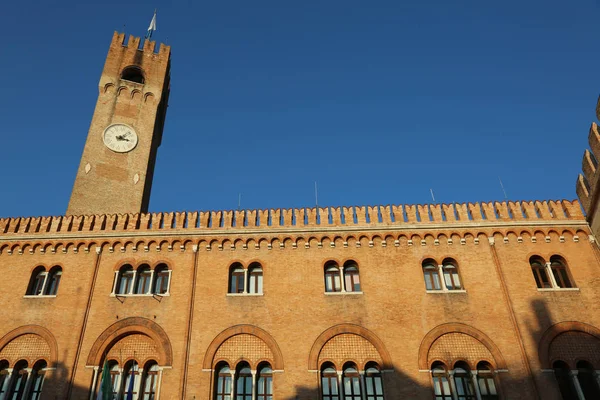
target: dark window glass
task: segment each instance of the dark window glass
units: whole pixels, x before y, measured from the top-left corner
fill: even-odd
[[[322,370],[321,375],[321,384],[322,400],[340,400],[340,397],[338,383],[338,377],[335,369],[331,367],[327,367]]]
[[[443,269],[444,281],[445,285],[448,290],[461,290],[462,287],[457,266],[451,263],[444,263]]]
[[[353,264],[344,267],[344,276],[345,290],[348,292],[361,292],[361,287],[360,283],[359,272],[357,266]]]
[[[229,293],[244,293],[244,269],[240,267],[236,267],[231,270],[230,278],[230,282]]]
[[[449,381],[447,372],[444,366],[440,364],[434,364],[432,367],[432,380],[434,392],[434,400],[453,400]]]
[[[143,266],[138,267],[136,274],[136,282],[134,294],[148,294],[150,291],[150,289],[152,274],[149,266],[145,265],[141,265]]]
[[[326,292],[341,292],[341,288],[340,273],[338,266],[333,264],[326,267],[325,272],[325,288]]]
[[[39,400],[41,397],[43,384],[44,382],[45,372],[47,365],[45,361],[41,361],[36,363],[32,371],[32,380],[30,392],[28,396],[30,400]]]
[[[232,392],[232,377],[230,368],[225,364],[218,369],[218,373],[216,377],[216,381],[215,400],[231,400]]]
[[[572,379],[570,375],[570,370],[567,364],[561,361],[556,361],[553,365],[555,375],[563,400],[578,400],[578,396]]]
[[[361,400],[362,395],[361,392],[360,380],[360,376],[356,368],[352,366],[353,367],[347,367],[344,369],[342,378],[343,386],[344,400]]]
[[[117,294],[125,295],[130,293],[133,283],[133,274],[134,276],[133,268],[129,265],[121,267],[120,271],[119,271],[117,284],[116,291]]]
[[[236,386],[235,384],[236,391],[235,400],[252,400],[252,376],[251,371],[249,366],[243,365],[238,371],[236,375]]]
[[[12,377],[12,383],[11,388],[9,392],[8,399],[11,400],[21,400],[23,397],[26,383],[28,377],[28,373],[26,369],[28,365],[25,361],[19,361],[13,370]]]
[[[0,398],[3,398],[8,389],[7,387],[10,376],[8,371],[8,367],[9,365],[7,361],[3,360],[4,361],[0,361]]]
[[[423,268],[424,279],[426,287],[426,290],[441,290],[440,277],[439,279],[438,267],[432,264],[425,264]]]
[[[42,293],[47,274],[44,267],[40,266],[36,268],[32,273],[29,285],[26,292],[27,295],[41,295]]]
[[[476,398],[472,380],[470,372],[464,368],[455,368],[454,373],[454,378],[457,395],[458,400],[475,400]]]
[[[137,389],[138,379],[140,379],[140,374],[138,364],[135,362],[130,362],[125,366],[124,383],[122,392],[125,399],[126,399],[130,392],[131,387],[131,392],[133,399],[137,398]]]
[[[490,365],[484,362],[480,362],[477,366],[477,380],[482,400],[499,400],[499,396],[496,387],[493,371]]]
[[[376,367],[372,366],[368,366],[365,372],[365,382],[366,400],[384,400],[383,391],[383,385],[382,378],[380,370]]]
[[[557,284],[560,288],[571,288],[572,286],[571,282],[569,278],[566,265],[563,260],[553,257],[551,260],[551,267],[553,275]]]
[[[530,263],[536,284],[538,288],[551,288],[552,286],[548,277],[545,266],[543,260],[535,258],[537,259],[531,259]]]
[[[273,400],[273,376],[272,369],[267,365],[261,367],[258,373],[257,388],[257,400]]]
[[[154,400],[156,395],[156,391],[158,378],[159,370],[157,363],[153,361],[147,363],[144,369],[142,377],[141,389],[142,393],[142,400]]]
[[[249,268],[248,290],[248,293],[255,294],[259,294],[263,292],[263,269],[259,266],[254,267]]]
[[[155,268],[154,275],[154,284],[153,293],[158,294],[164,294],[168,292],[169,286],[169,282],[170,274],[167,265],[161,264]]]
[[[58,288],[62,275],[62,271],[61,267],[55,266],[50,270],[45,290],[45,295],[56,295]]]
[[[591,364],[585,361],[581,361],[577,363],[578,377],[585,399],[600,399],[600,389],[598,385],[598,381],[595,376],[594,370]]]

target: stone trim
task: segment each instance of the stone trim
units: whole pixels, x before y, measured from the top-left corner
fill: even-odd
[[[145,318],[137,317],[132,317],[118,321],[107,328],[96,340],[91,349],[87,359],[86,365],[101,365],[103,359],[110,348],[119,340],[128,334],[139,333],[148,336],[156,342],[159,351],[157,363],[162,366],[171,366],[173,361],[172,352],[170,341],[165,331],[159,325],[152,321]]]
[[[377,350],[383,362],[382,369],[389,370],[393,370],[393,366],[391,358],[382,340],[372,332],[362,326],[351,324],[339,324],[328,329],[321,333],[314,343],[309,353],[308,370],[319,370],[318,359],[324,345],[335,336],[342,334],[354,334],[362,337],[371,343]]]
[[[266,331],[256,326],[250,325],[236,325],[223,331],[215,337],[209,346],[205,354],[202,368],[205,370],[209,370],[213,368],[214,358],[219,348],[225,341],[234,336],[241,334],[247,334],[255,336],[263,341],[270,349],[273,355],[273,363],[272,368],[275,370],[284,370],[283,357],[280,349],[273,337]]]
[[[428,360],[428,353],[433,343],[440,337],[445,334],[452,333],[462,333],[472,337],[484,345],[490,352],[494,358],[495,363],[494,368],[497,369],[507,369],[506,363],[499,349],[489,337],[477,329],[461,323],[446,323],[437,326],[427,333],[423,339],[420,346],[418,356],[418,366],[420,370],[424,370],[429,369]]]
[[[541,364],[541,370],[551,370],[552,368],[549,356],[550,345],[556,337],[563,333],[571,331],[579,331],[593,336],[600,340],[600,329],[586,323],[575,321],[564,321],[551,326],[544,332],[540,340],[538,348],[538,352]]]

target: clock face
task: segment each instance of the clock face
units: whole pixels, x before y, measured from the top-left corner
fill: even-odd
[[[124,124],[113,124],[106,128],[103,134],[103,142],[109,149],[115,152],[122,153],[128,152],[134,149],[138,142],[138,136],[132,127]]]

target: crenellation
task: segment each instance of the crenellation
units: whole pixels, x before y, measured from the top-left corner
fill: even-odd
[[[481,208],[479,203],[468,203],[467,205],[467,209],[471,218],[473,222],[483,221],[485,219],[483,215],[482,214]]]
[[[143,44],[143,51],[146,53],[148,53],[153,54],[155,51],[156,43],[157,42],[146,39]]]
[[[590,151],[586,148],[582,161],[582,170],[588,182],[595,182],[594,178],[597,170],[593,159],[591,158],[593,157]]]
[[[419,218],[420,222],[431,222],[430,216],[429,213],[428,205],[423,205],[419,204],[418,206],[417,204],[417,211]]]
[[[485,219],[490,220],[496,220],[497,218],[495,207],[495,204],[490,202],[482,202],[481,205]]]
[[[131,35],[129,35],[128,41],[126,47],[137,50],[139,49],[140,45],[141,38]]]

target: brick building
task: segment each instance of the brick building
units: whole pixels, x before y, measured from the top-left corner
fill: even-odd
[[[121,399],[132,390],[136,399],[279,400],[510,399],[600,399],[600,284],[600,253],[594,235],[599,228],[596,160],[600,155],[600,136],[594,123],[589,137],[593,154],[586,150],[577,188],[587,219],[578,200],[252,210],[167,213],[147,213],[154,163],[162,132],[169,92],[170,47],[136,39],[115,33],[100,81],[98,100],[66,216],[0,219],[0,270],[6,279],[0,280],[0,399],[95,399],[106,363],[115,397]]]

